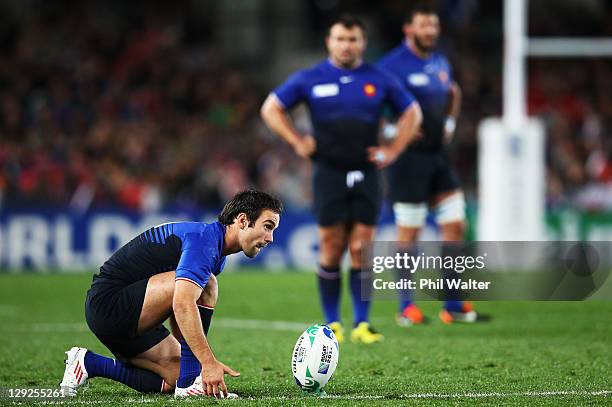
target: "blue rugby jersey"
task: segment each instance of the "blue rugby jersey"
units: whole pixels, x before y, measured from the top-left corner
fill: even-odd
[[[423,125],[424,137],[411,144],[408,148],[420,150],[437,150],[443,147],[444,125],[449,109],[452,74],[450,65],[447,60],[442,54],[434,52],[428,58],[423,59],[415,54],[404,42],[381,58],[377,64],[378,67],[394,75],[416,98],[423,112]]]
[[[414,99],[395,78],[372,65],[364,63],[353,69],[343,69],[332,64],[328,59],[310,68],[299,71],[278,87],[273,92],[286,109],[290,109],[301,102],[305,102],[309,108],[317,147],[312,159],[343,170],[363,169],[374,166],[368,162],[366,148],[377,145],[378,128],[384,105],[388,103],[400,114],[413,103]]]
[[[211,274],[218,275],[224,268],[226,257],[222,255],[225,232],[225,226],[218,222],[208,224],[200,222],[177,222],[163,224],[150,229],[137,236],[114,253],[102,266],[98,275],[94,276],[94,284],[109,284],[128,285],[137,281],[149,278],[159,273],[176,270],[176,280],[188,280],[203,288],[207,283]]]

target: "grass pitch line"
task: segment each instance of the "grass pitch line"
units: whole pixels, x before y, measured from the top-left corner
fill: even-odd
[[[305,323],[287,321],[271,320],[241,319],[229,318],[215,318],[213,321],[213,327],[254,330],[268,330],[277,331],[300,332],[305,330],[311,324],[304,322]],[[39,323],[19,324],[11,328],[11,332],[17,331],[22,332],[51,333],[60,332],[88,332],[89,329],[85,322],[41,322]]]
[[[368,400],[390,400],[423,399],[457,399],[498,398],[529,397],[534,398],[552,398],[556,397],[561,398],[565,396],[590,397],[607,397],[612,395],[612,391],[606,390],[598,391],[546,391],[510,392],[506,393],[500,392],[474,393],[438,393],[406,394],[394,396],[372,395],[329,395],[318,398],[311,398],[307,396],[303,396],[297,392],[295,397],[285,396],[253,397],[246,397],[235,401],[245,400],[248,401],[282,401],[315,400],[320,399],[365,401]],[[146,404],[164,402],[175,402],[181,404],[205,401],[201,398],[185,399],[179,399],[160,397],[148,398],[144,396],[140,398],[129,398],[119,401],[123,404]],[[105,404],[118,402],[118,400],[102,400],[80,399],[75,399],[47,401],[43,404],[94,405]]]
[[[341,395],[329,395],[322,398],[338,399],[342,400],[346,399],[350,400],[387,399],[441,399],[452,398],[456,399],[461,398],[496,398],[527,397],[542,398],[551,397],[574,396],[588,397],[593,396],[601,396],[606,397],[612,395],[612,391],[606,390],[601,390],[597,391],[545,391],[539,392],[535,391],[519,392],[511,392],[507,393],[499,392],[469,393],[439,393],[405,394],[396,396],[368,395],[343,396]]]
[[[238,319],[230,318],[219,318],[213,320],[213,326],[216,327],[263,330],[268,330],[298,332],[303,331],[311,325],[310,323],[305,323],[285,321],[271,320]]]

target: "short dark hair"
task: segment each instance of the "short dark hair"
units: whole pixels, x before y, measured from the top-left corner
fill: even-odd
[[[413,19],[416,14],[423,14],[428,15],[435,14],[437,15],[438,13],[436,9],[430,2],[426,2],[422,1],[423,2],[417,2],[411,6],[405,17],[404,22],[408,24],[412,23]]]
[[[232,224],[237,216],[241,213],[245,213],[250,226],[254,224],[264,210],[268,209],[280,215],[283,210],[283,205],[280,200],[264,192],[253,189],[249,189],[244,191],[237,193],[230,201],[226,203],[218,218],[223,225],[228,225]]]
[[[328,35],[331,33],[331,29],[334,25],[339,24],[349,29],[356,27],[360,28],[364,35],[366,31],[365,26],[362,20],[350,14],[343,14],[336,18],[335,18],[329,26]]]

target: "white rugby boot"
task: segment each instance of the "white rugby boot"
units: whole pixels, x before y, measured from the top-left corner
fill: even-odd
[[[72,347],[69,351],[65,352],[67,356],[65,363],[66,365],[62,381],[59,385],[63,396],[77,396],[77,389],[87,384],[88,374],[85,368],[84,361],[84,357],[88,349],[77,347]]]

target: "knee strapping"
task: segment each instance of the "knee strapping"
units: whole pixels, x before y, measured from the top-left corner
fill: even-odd
[[[465,199],[463,193],[456,193],[446,198],[436,205],[435,210],[436,221],[438,224],[442,224],[466,220],[465,219]]]
[[[424,203],[414,203],[396,202],[393,206],[395,221],[398,226],[407,227],[421,227],[425,222],[427,214],[427,205]]]

